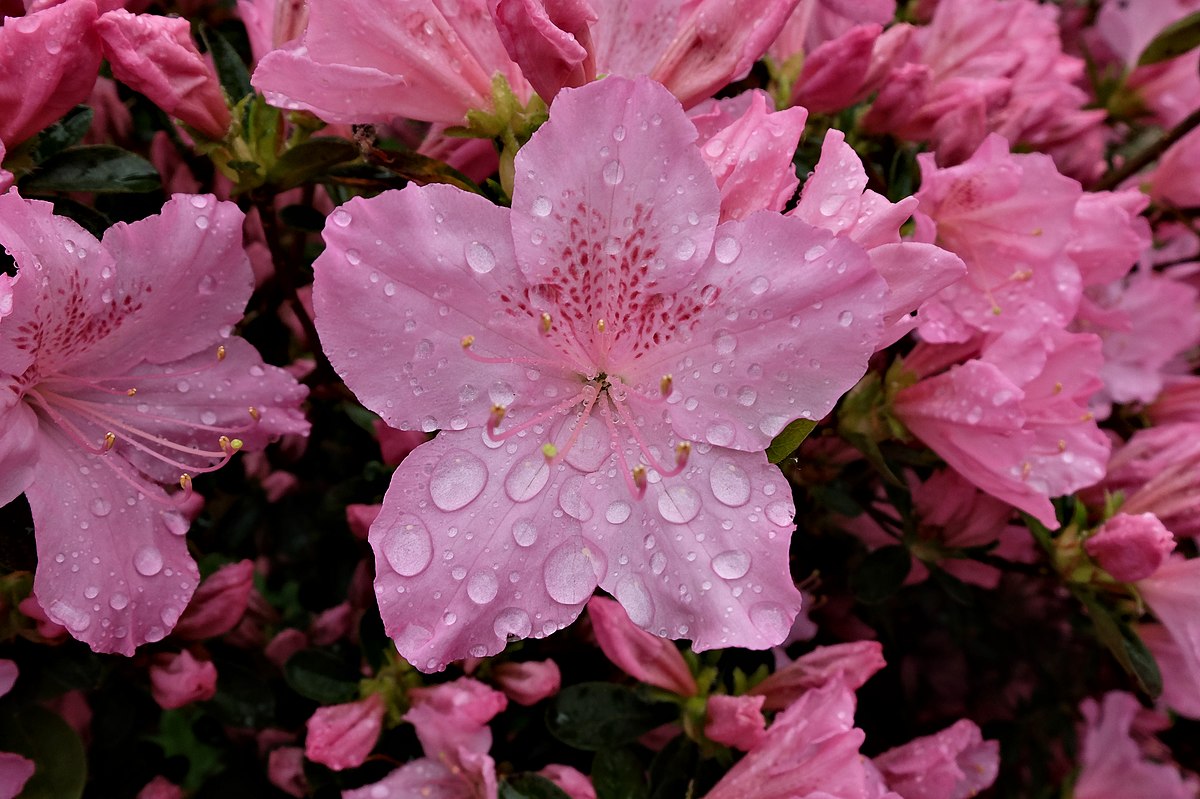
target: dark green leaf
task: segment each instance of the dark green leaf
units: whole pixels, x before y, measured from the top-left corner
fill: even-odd
[[[87,132],[95,114],[89,106],[79,105],[67,113],[62,119],[39,134],[33,152],[34,163],[40,163],[67,148],[79,142]]]
[[[20,182],[22,193],[34,193],[44,191],[66,191],[122,193],[155,191],[161,187],[161,178],[152,164],[144,158],[116,147],[107,145],[90,145],[71,148],[58,153]]]
[[[359,148],[354,143],[344,139],[328,137],[311,139],[290,149],[279,158],[271,172],[271,180],[279,189],[288,189],[298,186],[338,165],[357,159],[360,153]]]
[[[683,734],[668,743],[655,757],[651,763],[650,769],[651,795],[652,799],[677,799],[688,795],[693,783],[694,777],[700,764],[700,754],[697,745]]]
[[[275,711],[274,694],[269,690],[264,690],[261,678],[245,667],[235,662],[223,660],[216,664],[219,672],[218,689],[212,700],[212,712],[222,721],[233,726],[248,728],[266,726],[273,720]]]
[[[1196,12],[1173,23],[1165,28],[1148,44],[1139,57],[1137,65],[1142,66],[1157,63],[1177,57],[1200,45],[1200,12]]]
[[[911,556],[905,547],[896,545],[878,548],[867,556],[851,578],[851,587],[857,599],[865,604],[875,604],[883,601],[897,592],[908,575],[911,568]]]
[[[1092,620],[1099,640],[1108,648],[1126,672],[1136,680],[1141,690],[1154,699],[1162,692],[1162,678],[1155,659],[1138,635],[1123,621],[1089,592],[1080,591],[1076,594],[1085,605]]]
[[[772,441],[766,451],[769,462],[775,464],[780,462],[797,449],[818,423],[807,419],[796,419],[789,423]]]
[[[221,33],[206,26],[200,26],[200,34],[213,59],[221,86],[234,104],[253,91],[248,71],[244,62],[235,49]]]
[[[322,704],[337,704],[350,701],[358,697],[358,675],[350,664],[323,650],[303,650],[290,657],[284,666],[284,675],[287,682],[297,693]]]
[[[596,751],[633,742],[644,733],[676,718],[678,710],[675,704],[651,701],[632,689],[611,683],[595,682],[573,685],[560,692],[547,712],[547,725],[551,733],[560,740],[575,748]]]
[[[499,784],[499,799],[570,799],[570,796],[548,779],[536,774],[521,774],[507,779]]]
[[[36,705],[24,707],[19,714],[0,720],[0,751],[13,751],[36,762],[37,768],[20,795],[22,799],[77,799],[82,795],[87,776],[86,752],[77,734],[61,717]]]
[[[182,783],[184,790],[195,791],[211,777],[224,769],[221,750],[201,740],[196,735],[197,722],[205,718],[194,707],[162,712],[158,735],[149,738],[162,749],[166,758],[183,757],[188,763],[188,769]]]
[[[597,753],[592,765],[591,778],[598,799],[644,799],[649,795],[645,777],[645,770],[639,758],[630,749],[606,749]]]

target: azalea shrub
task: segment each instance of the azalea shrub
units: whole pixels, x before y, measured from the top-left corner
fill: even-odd
[[[313,797],[317,799],[1053,799],[1182,799],[1200,794],[1200,236],[1200,6],[1193,0],[236,0],[0,0],[0,779],[0,799]]]

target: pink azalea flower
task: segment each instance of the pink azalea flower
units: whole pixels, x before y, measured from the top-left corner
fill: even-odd
[[[272,51],[301,36],[308,21],[308,3],[304,0],[237,0],[237,11],[245,26],[255,64]]]
[[[36,770],[36,763],[16,753],[0,752],[0,799],[12,799],[20,794],[25,784]],[[0,658],[0,698],[12,689],[18,676],[18,667],[14,661]]]
[[[1102,483],[1098,488],[1111,492],[1121,491],[1126,498],[1121,511],[1132,514],[1152,513],[1178,538],[1200,535],[1200,423],[1183,422],[1164,424],[1138,431],[1114,454]],[[1088,498],[1098,506],[1103,500],[1098,491]]]
[[[709,697],[707,704],[706,719],[704,733],[710,740],[744,751],[752,749],[765,737],[765,720],[762,713],[765,697],[752,695],[734,696],[717,694]]]
[[[1133,582],[1152,576],[1166,561],[1168,556],[1175,548],[1175,538],[1152,513],[1132,514],[1118,513],[1103,524],[1084,543],[1087,554],[1115,579],[1124,582]]]
[[[386,708],[383,698],[378,694],[371,694],[364,698],[353,702],[318,708],[306,723],[305,755],[308,759],[337,770],[357,767],[363,763],[374,747],[382,730],[383,720]]]
[[[964,719],[935,734],[922,737],[888,751],[874,758],[874,764],[881,772],[889,788],[905,799],[968,799],[991,785],[996,779],[999,768],[999,744],[995,741],[984,741],[978,725]]]
[[[561,675],[557,665],[551,660],[539,661],[511,662],[498,664],[493,670],[493,676],[499,686],[509,699],[523,706],[531,706],[557,693],[561,685]]]
[[[1138,625],[1138,633],[1157,663],[1162,679],[1163,689],[1158,701],[1175,712],[1192,719],[1200,719],[1200,659],[1190,648],[1175,639],[1163,624],[1151,623]]]
[[[1100,342],[1095,336],[1069,333],[1051,326],[1015,330],[989,342],[980,356],[899,391],[893,408],[908,429],[961,475],[982,490],[1026,512],[1052,528],[1058,526],[1050,499],[1094,484],[1103,477],[1111,445],[1087,409],[1090,398],[1100,385],[1096,374],[1101,363]]]
[[[191,35],[191,28],[187,19],[145,14],[134,15],[122,9],[105,13],[96,23],[105,58],[109,61],[116,79],[142,93],[164,111],[213,139],[223,138],[231,122],[230,113],[214,69],[198,51]]]
[[[565,792],[573,799],[597,799],[595,790],[591,781],[588,777],[572,767],[558,764],[550,764],[537,773],[548,779]]]
[[[698,690],[695,679],[683,658],[672,642],[651,634],[635,625],[619,603],[603,597],[593,597],[588,604],[589,616],[597,641],[606,657],[629,675],[641,681],[685,697],[695,695]]]
[[[896,10],[896,0],[803,0],[796,7],[768,51],[771,58],[780,63],[799,55],[813,52],[823,44],[838,39],[857,27],[866,24],[886,25],[893,20]]]
[[[821,647],[780,668],[751,689],[751,693],[764,696],[766,701],[763,707],[767,710],[783,710],[799,700],[806,692],[837,680],[851,691],[856,690],[885,665],[881,645],[874,641],[858,641]]]
[[[281,370],[264,365],[255,349],[229,333],[251,292],[250,271],[241,247],[241,212],[208,196],[175,196],[157,216],[111,228],[100,242],[70,220],[53,215],[49,203],[26,201],[12,191],[0,197],[0,241],[19,264],[11,314],[0,322],[0,504],[24,492],[32,510],[38,546],[35,594],[49,617],[98,651],[130,654],[142,642],[160,640],[176,624],[199,580],[185,542],[188,522],[160,484],[190,484],[192,476],[218,468],[240,448],[256,451],[284,432],[306,432],[307,426],[297,407],[305,392]]]
[[[803,106],[813,113],[830,113],[852,106],[866,90],[865,85],[872,62],[874,46],[883,30],[877,23],[855,27],[835,39],[824,43],[805,58],[802,70],[793,87],[790,98],[791,104]]]
[[[1166,650],[1174,679],[1172,691],[1177,693],[1181,689],[1194,697],[1200,685],[1200,559],[1187,559],[1177,556],[1172,558],[1152,575],[1136,583],[1137,590],[1153,614],[1161,623],[1172,642],[1172,646],[1158,647],[1159,651]],[[1177,704],[1185,713],[1196,708],[1195,700]]]
[[[11,311],[11,278],[7,275],[2,275],[0,279],[0,319]],[[12,185],[14,177],[11,173],[0,167],[0,192],[5,192]],[[6,153],[4,143],[0,139],[0,163],[2,163]]]
[[[18,18],[8,18],[0,28],[0,107],[5,111],[0,117],[0,139],[11,149],[55,121],[76,105],[87,100],[97,76],[101,60],[99,39],[93,29],[97,9],[93,0],[68,0],[62,4]]]
[[[661,636],[690,637],[695,648],[774,645],[786,636],[800,605],[786,557],[794,514],[786,484],[760,451],[793,417],[820,419],[860,376],[878,338],[886,288],[859,246],[795,220],[764,212],[718,226],[719,194],[677,101],[650,80],[609,79],[562,93],[549,120],[517,155],[512,211],[446,186],[413,187],[367,200],[356,199],[334,212],[325,233],[327,248],[315,265],[317,322],[329,358],[363,402],[396,428],[444,431],[412,452],[399,467],[370,535],[377,562],[376,590],[386,627],[405,657],[422,669],[439,669],[454,658],[495,654],[513,637],[545,636],[573,621],[598,585],[618,598],[636,624]]]
[[[304,758],[304,751],[301,747],[291,746],[283,746],[278,748],[271,750],[268,756],[267,771],[268,778],[275,787],[293,797],[304,797],[308,792],[309,786],[303,770]]]
[[[137,799],[184,799],[184,793],[180,787],[162,776],[157,776],[143,787],[137,795]]]
[[[173,635],[190,640],[200,640],[224,634],[234,627],[246,611],[253,582],[254,571],[252,562],[247,559],[221,567],[202,582],[173,631]]]
[[[1079,774],[1075,782],[1073,796],[1077,799],[1124,799],[1128,797],[1143,796],[1159,799],[1193,799],[1200,787],[1195,778],[1184,779],[1178,767],[1172,764],[1156,763],[1147,758],[1131,735],[1134,719],[1141,707],[1136,698],[1130,694],[1114,691],[1105,695],[1101,704],[1090,698],[1083,702],[1081,709],[1085,722]]]
[[[211,699],[215,694],[218,675],[215,665],[210,660],[198,660],[189,651],[185,650],[176,654],[162,653],[153,656],[149,670],[152,696],[163,709],[176,709],[191,703]]]

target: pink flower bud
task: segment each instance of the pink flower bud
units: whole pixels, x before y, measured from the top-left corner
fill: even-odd
[[[793,90],[792,103],[806,108],[813,113],[826,113],[847,108],[858,99],[871,64],[874,44],[883,29],[880,25],[874,23],[854,27],[844,34],[819,46],[805,59],[803,69]]]
[[[288,628],[279,632],[264,648],[264,653],[270,661],[281,668],[292,655],[309,646],[309,638],[303,631],[293,628]]]
[[[223,566],[204,580],[193,596],[173,632],[178,637],[188,640],[198,640],[222,635],[232,629],[242,617],[246,610],[254,574],[253,564],[249,559]]]
[[[945,797],[969,797],[990,786],[995,780],[999,767],[999,745],[996,741],[984,740],[978,725],[965,719],[937,733],[919,738],[881,754],[873,760],[890,789],[906,799],[941,799]]]
[[[293,797],[302,797],[308,792],[308,785],[303,770],[304,750],[298,747],[288,747],[273,749],[268,756],[268,778],[275,787]]]
[[[348,634],[351,629],[353,621],[353,610],[350,602],[345,602],[319,613],[311,625],[309,631],[309,638],[314,646],[326,646],[332,644]]]
[[[367,539],[370,527],[379,514],[382,506],[377,504],[372,505],[364,504],[349,504],[346,508],[346,517],[349,528],[354,535],[363,540]]]
[[[111,64],[114,77],[144,95],[166,112],[215,140],[223,138],[230,124],[231,116],[215,72],[198,51],[192,39],[188,20],[146,14],[136,15],[123,10],[114,10],[103,15],[96,21],[96,29],[100,35],[104,55]]]
[[[376,420],[374,424],[375,432],[380,444],[382,460],[387,465],[398,465],[415,448],[428,440],[428,436],[420,431],[403,431],[392,428],[381,420]]]
[[[753,693],[764,696],[766,710],[782,710],[792,705],[806,692],[819,687],[836,679],[852,690],[856,690],[885,665],[881,645],[874,641],[858,641],[817,648],[778,670],[753,688]]]
[[[714,695],[709,698],[707,706],[707,718],[704,731],[706,736],[713,741],[744,751],[748,751],[758,744],[765,735],[766,722],[761,710],[766,697],[746,695],[742,696]]]
[[[596,799],[596,793],[591,781],[588,777],[572,767],[558,764],[550,764],[537,773],[552,782],[573,799]]]
[[[383,699],[379,694],[372,694],[367,697],[355,702],[319,708],[308,721],[305,754],[308,759],[339,771],[361,765],[372,750],[381,732],[385,706]]]
[[[625,672],[639,680],[683,696],[694,696],[698,690],[693,676],[682,656],[671,641],[657,637],[636,626],[618,602],[602,597],[593,597],[588,604],[588,611],[598,643],[606,656]]]
[[[142,788],[137,795],[137,799],[184,799],[182,789],[162,776],[157,776]]]
[[[557,693],[561,685],[561,674],[553,660],[535,661],[502,663],[494,668],[493,673],[500,688],[512,701],[524,706],[529,706]]]
[[[212,662],[197,660],[188,650],[178,653],[162,653],[153,657],[149,671],[153,698],[163,709],[176,709],[193,702],[211,699],[216,693],[217,670]]]
[[[599,19],[586,0],[492,0],[489,4],[500,37],[509,55],[521,68],[523,73],[540,96],[549,104],[560,89],[582,85],[595,79],[596,68],[589,27]]]
[[[1084,546],[1089,556],[1114,578],[1122,582],[1134,582],[1151,576],[1161,567],[1175,547],[1174,537],[1153,513],[1128,514],[1118,513],[1098,528],[1093,536],[1086,541]]]

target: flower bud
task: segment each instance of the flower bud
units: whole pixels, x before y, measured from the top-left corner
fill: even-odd
[[[513,662],[499,664],[493,671],[497,684],[510,700],[524,706],[530,706],[557,693],[561,685],[561,674],[556,664],[551,660],[543,661]]]
[[[193,596],[173,632],[176,636],[189,640],[198,640],[222,635],[232,629],[242,617],[246,610],[254,574],[253,563],[249,560],[243,560],[222,567],[205,579]]]
[[[377,694],[372,694],[367,697],[355,702],[319,708],[308,721],[305,754],[308,759],[339,771],[361,765],[372,750],[381,732],[385,706],[383,698]]]
[[[178,653],[163,653],[154,656],[149,671],[153,698],[164,709],[176,709],[191,703],[212,698],[216,691],[217,671],[212,661],[199,661],[189,652],[185,650]]]
[[[708,698],[707,709],[707,718],[704,731],[706,736],[713,741],[747,752],[760,742],[765,735],[766,722],[762,712],[765,696],[742,696],[714,695]]]
[[[695,680],[682,656],[671,641],[657,637],[636,626],[618,602],[601,597],[593,597],[588,604],[588,611],[598,643],[606,656],[623,671],[639,680],[683,696],[694,696],[698,690]]]
[[[137,799],[183,799],[183,793],[181,788],[160,775],[147,783],[137,795]]]
[[[303,797],[308,791],[308,785],[303,770],[304,750],[298,747],[287,746],[273,749],[269,754],[267,772],[269,781],[277,788],[290,796]]]
[[[1115,579],[1124,582],[1134,582],[1151,576],[1159,569],[1175,546],[1174,536],[1153,513],[1128,514],[1118,513],[1097,529],[1084,545],[1087,554]]]

